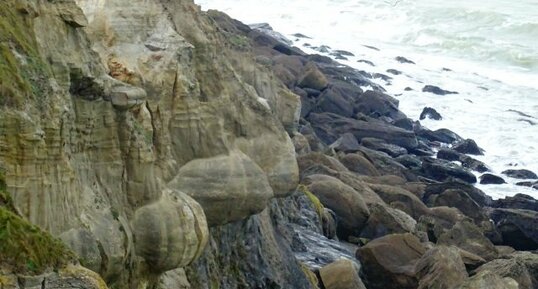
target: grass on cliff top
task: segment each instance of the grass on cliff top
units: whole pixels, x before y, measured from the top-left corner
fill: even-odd
[[[0,268],[6,268],[14,273],[35,274],[39,274],[51,269],[62,267],[75,260],[75,256],[64,244],[36,226],[31,224],[16,213],[10,197],[6,190],[6,185],[4,181],[3,175],[0,171]]]
[[[17,106],[23,103],[24,99],[28,98],[36,94],[39,90],[39,80],[46,73],[45,65],[38,52],[32,26],[32,17],[17,10],[17,2],[13,0],[2,0],[0,3],[0,106]]]

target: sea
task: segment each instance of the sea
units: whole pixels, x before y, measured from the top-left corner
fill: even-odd
[[[350,51],[355,56],[345,56],[348,60],[337,60],[342,63],[367,72],[385,74],[393,78],[389,80],[373,79],[400,101],[400,109],[413,119],[418,119],[423,107],[432,107],[442,115],[442,121],[426,119],[420,122],[429,129],[447,128],[466,138],[473,138],[486,153],[482,156],[475,156],[490,167],[492,173],[503,177],[509,183],[501,185],[478,185],[476,186],[495,199],[522,193],[538,198],[538,190],[514,185],[520,181],[500,174],[507,169],[528,169],[538,174],[538,0],[509,1],[505,0],[359,0],[194,0],[204,9],[218,9],[247,24],[268,23],[306,52],[330,55],[333,50]],[[422,92],[424,85],[434,85],[457,93],[443,96]],[[400,55],[412,61],[416,64],[400,63],[394,59]],[[312,47],[329,46],[329,52],[322,53]],[[389,68],[403,72],[398,75],[387,74]],[[295,37],[298,32],[310,38]],[[359,61],[368,60],[375,66]]]

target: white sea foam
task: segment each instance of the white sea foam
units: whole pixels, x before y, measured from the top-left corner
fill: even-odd
[[[433,107],[443,115],[443,121],[425,120],[421,123],[432,129],[446,127],[466,138],[473,138],[486,151],[485,156],[476,157],[490,166],[495,175],[508,168],[526,168],[538,173],[538,2],[531,0],[512,1],[502,0],[483,1],[475,0],[456,0],[452,1],[432,0],[355,0],[286,1],[282,0],[198,0],[203,9],[219,9],[246,23],[268,22],[278,31],[289,36],[300,47],[309,53],[319,53],[302,46],[306,43],[316,46],[324,44],[334,49],[344,49],[356,55],[343,63],[362,70],[387,74],[393,78],[389,84],[380,79],[376,80],[400,100],[400,108],[411,118],[417,119],[424,106]],[[538,197],[538,191],[513,185],[518,181],[505,177],[509,184],[503,185],[476,185],[494,198],[523,193]],[[460,92],[455,95],[441,96],[420,92],[425,84],[435,85],[445,89]],[[416,65],[397,63],[395,56],[404,56],[414,61]],[[296,39],[290,35],[296,33],[303,33],[313,39]],[[387,73],[386,69],[396,69],[404,72],[398,76]],[[356,61],[360,59],[371,60],[376,67]],[[530,116],[526,117],[508,110],[520,111]],[[368,48],[363,45],[378,47],[380,51]],[[403,91],[408,86],[413,91]]]

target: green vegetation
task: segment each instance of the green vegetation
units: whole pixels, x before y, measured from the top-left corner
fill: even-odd
[[[317,212],[320,219],[321,220],[323,216],[324,212],[324,207],[320,200],[311,192],[309,190],[305,185],[302,184],[298,186],[297,191],[304,193],[309,199],[313,205]]]
[[[236,47],[244,50],[249,48],[251,44],[249,38],[245,36],[232,34],[229,38],[228,38],[231,44]]]
[[[16,273],[39,274],[49,269],[62,267],[71,261],[75,260],[74,254],[70,251],[58,240],[36,226],[31,224],[16,213],[8,192],[7,194],[3,173],[0,172],[0,252],[1,260],[0,267],[6,267]]]
[[[40,81],[46,72],[45,65],[38,52],[36,42],[33,33],[31,17],[20,12],[16,9],[16,1],[12,0],[0,1],[0,105],[16,106],[22,104],[24,99],[34,96],[40,91],[39,86]]]

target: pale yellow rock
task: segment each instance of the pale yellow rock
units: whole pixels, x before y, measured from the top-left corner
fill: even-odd
[[[319,273],[325,289],[364,289],[366,288],[359,276],[358,270],[353,262],[347,259],[341,259],[336,261],[321,268],[319,271]]]

